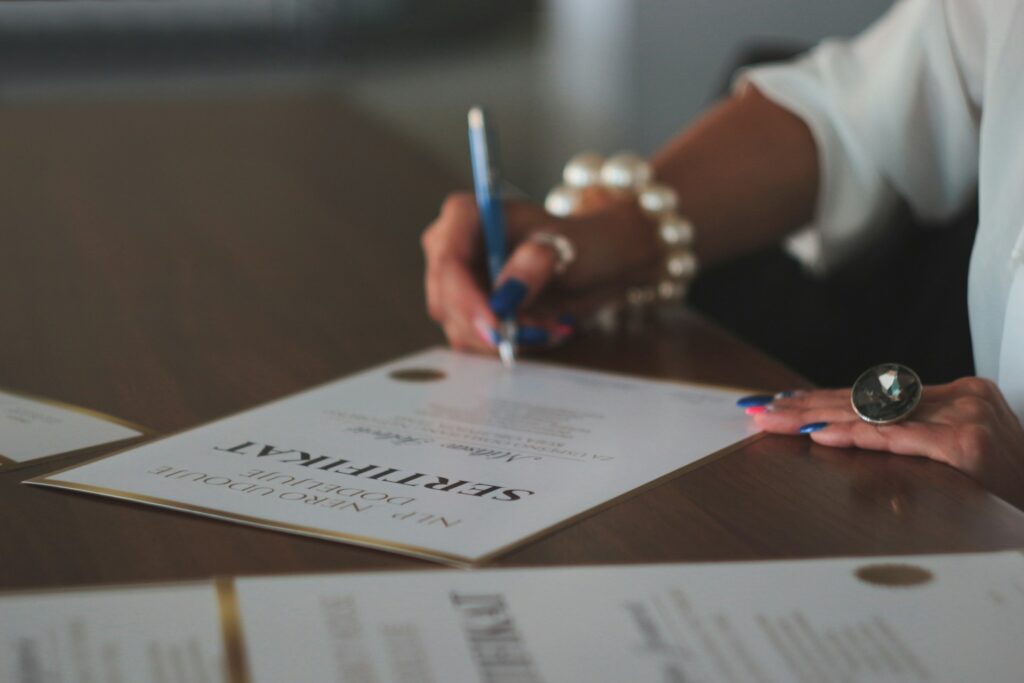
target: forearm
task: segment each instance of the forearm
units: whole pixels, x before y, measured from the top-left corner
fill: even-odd
[[[696,250],[703,264],[714,263],[778,241],[789,232],[809,222],[813,216],[819,185],[817,150],[810,131],[801,119],[770,101],[751,86],[712,108],[656,154],[652,161],[658,181],[675,188],[679,195],[681,212],[692,220],[698,229]]]

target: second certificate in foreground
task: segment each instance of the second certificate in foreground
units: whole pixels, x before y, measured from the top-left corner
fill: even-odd
[[[32,480],[28,483],[80,490],[276,529],[375,547],[456,564],[476,564],[639,488],[666,477],[751,435],[748,419],[734,407],[738,392],[685,384],[643,380],[527,362],[508,373],[495,359],[430,350],[186,432]]]

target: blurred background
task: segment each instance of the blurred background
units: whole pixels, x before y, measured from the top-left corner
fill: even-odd
[[[418,289],[395,289],[396,300],[426,324],[419,285],[422,262],[417,239],[447,192],[470,187],[465,113],[472,104],[488,105],[497,120],[506,179],[535,199],[542,199],[571,155],[585,149],[607,154],[624,149],[650,154],[725,92],[738,65],[793,56],[828,36],[854,36],[886,10],[893,0],[293,0],[0,1],[0,229],[3,235],[87,245],[122,231],[132,239],[115,264],[126,269],[146,247],[179,237],[183,257],[208,263],[255,254],[254,243],[270,240],[280,252],[295,253],[315,240],[345,250],[380,249],[362,258],[388,264],[367,283],[348,272],[329,273],[329,286],[312,287],[304,324],[319,318],[330,327],[339,296],[375,315],[382,340],[395,304],[365,295],[394,282],[382,274],[411,273]],[[969,211],[941,231],[897,215],[893,229],[845,269],[819,281],[777,246],[701,272],[687,304],[822,385],[848,386],[863,368],[887,359],[905,362],[931,384],[973,373],[966,305],[966,271],[977,218]],[[206,294],[178,262],[174,266],[196,299]],[[220,254],[207,242],[240,238],[238,246]],[[143,278],[134,275],[117,284],[119,297]]]
[[[149,1],[0,2],[0,104],[41,98],[178,97],[258,90],[327,89],[417,141],[463,177],[467,175],[464,111],[479,102],[492,107],[500,128],[507,178],[531,195],[540,197],[557,179],[562,162],[575,151],[590,148],[607,153],[621,148],[650,153],[720,93],[737,61],[752,53],[798,50],[828,35],[853,35],[881,13],[892,0],[430,0],[153,0]]]

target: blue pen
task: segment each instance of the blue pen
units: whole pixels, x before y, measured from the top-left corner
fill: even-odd
[[[484,110],[479,107],[472,107],[468,114],[468,132],[475,193],[484,234],[488,269],[493,286],[506,261],[507,253],[505,222],[499,186],[501,180],[494,146],[493,127],[489,127]],[[502,319],[499,326],[497,344],[501,360],[506,367],[512,368],[515,364],[517,329],[515,314],[511,313]]]

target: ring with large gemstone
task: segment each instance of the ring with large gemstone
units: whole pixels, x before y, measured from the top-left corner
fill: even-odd
[[[885,363],[873,367],[864,372],[854,383],[851,393],[851,402],[854,410],[861,419],[869,423],[880,424],[894,423],[907,418],[916,408],[921,398],[923,386],[920,378],[915,371],[904,365],[896,363]]]

